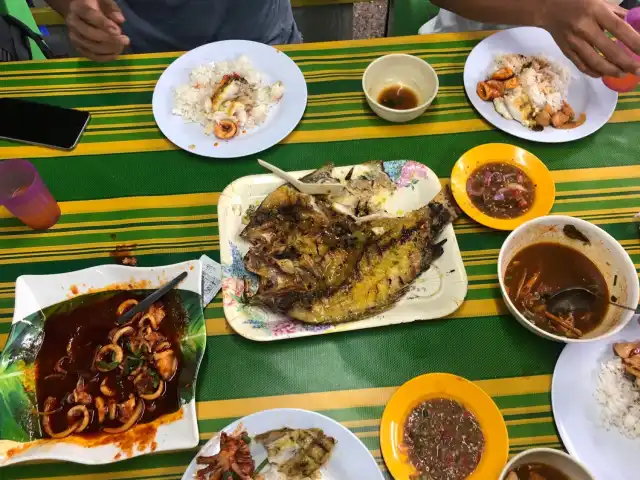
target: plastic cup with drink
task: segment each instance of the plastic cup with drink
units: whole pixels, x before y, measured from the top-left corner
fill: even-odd
[[[25,160],[19,159],[0,161],[0,205],[4,206],[7,210],[29,227],[35,230],[47,229],[56,224],[61,214],[60,208],[41,178],[33,164]]]

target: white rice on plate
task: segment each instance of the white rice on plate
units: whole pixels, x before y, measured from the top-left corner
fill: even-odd
[[[631,440],[640,436],[640,390],[632,380],[625,375],[625,368],[621,359],[617,357],[602,363],[598,375],[595,398],[602,407],[601,412],[601,422],[606,429],[616,428]]]
[[[280,82],[276,82],[270,85],[264,82],[262,74],[255,70],[249,59],[245,56],[241,56],[234,60],[214,62],[194,68],[189,75],[189,82],[179,86],[174,90],[172,111],[174,115],[182,116],[185,121],[191,123],[199,123],[205,127],[205,132],[208,136],[213,132],[215,124],[222,120],[232,120],[240,129],[247,130],[260,125],[267,119],[270,111],[284,94],[284,85]],[[225,76],[236,74],[247,82],[242,82],[240,91],[226,97],[226,101],[219,107],[212,107],[212,97],[224,80]]]

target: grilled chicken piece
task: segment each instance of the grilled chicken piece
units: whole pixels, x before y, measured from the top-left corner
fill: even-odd
[[[278,466],[279,472],[294,478],[311,476],[323,466],[328,460],[335,444],[335,439],[324,434],[321,429],[296,429],[284,428],[266,432],[256,436],[255,440],[263,445],[267,451],[269,462]]]

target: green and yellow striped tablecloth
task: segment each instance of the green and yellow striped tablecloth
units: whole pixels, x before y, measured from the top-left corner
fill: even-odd
[[[156,128],[151,111],[151,96],[157,78],[177,53],[125,57],[106,66],[75,59],[3,65],[0,71],[0,96],[28,98],[91,111],[93,118],[79,147],[68,153],[0,141],[0,158],[31,158],[61,204],[63,217],[48,233],[34,233],[0,210],[0,347],[5,343],[12,317],[15,278],[20,275],[63,272],[111,262],[116,246],[129,245],[141,266],[168,264],[200,256],[203,252],[217,259],[219,247],[217,203],[221,190],[237,177],[261,172],[253,157],[230,160],[204,159],[176,149]],[[497,285],[496,262],[499,248],[506,235],[462,219],[455,226],[470,282],[467,301],[450,319],[265,344],[255,343],[233,334],[225,324],[220,297],[206,308],[208,343],[198,383],[198,413],[202,441],[237,417],[271,407],[299,407],[320,411],[344,423],[362,439],[382,466],[378,430],[382,409],[397,386],[414,376],[428,372],[452,372],[478,382],[496,400],[508,424],[512,454],[533,446],[562,447],[554,427],[550,404],[551,373],[562,346],[533,336],[505,313]],[[281,144],[260,155],[287,170],[314,168],[329,160],[343,166],[375,159],[413,159],[429,165],[445,182],[457,157],[474,145],[491,142],[509,142],[525,147],[543,159],[552,171],[558,191],[553,213],[575,215],[599,225],[619,240],[639,267],[640,243],[633,216],[640,208],[640,145],[637,140],[640,117],[640,90],[622,95],[611,122],[589,138],[559,146],[528,143],[494,130],[477,115],[463,93],[462,70],[469,51],[486,33],[473,33],[287,46],[282,49],[296,61],[304,73],[309,87],[309,105],[300,126]],[[441,90],[433,106],[423,117],[408,125],[392,125],[377,119],[365,105],[360,81],[363,70],[375,57],[392,52],[411,53],[429,61],[440,74]],[[178,479],[196,450],[142,457],[107,466],[91,467],[62,463],[16,466],[0,470],[0,479],[148,479],[161,480]]]

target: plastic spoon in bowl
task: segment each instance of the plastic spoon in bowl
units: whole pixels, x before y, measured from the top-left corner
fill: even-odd
[[[547,299],[546,306],[549,312],[556,315],[569,311],[589,310],[596,298],[600,298],[617,307],[639,313],[639,309],[625,306],[609,300],[598,294],[584,287],[569,287],[561,290],[552,295]]]
[[[330,183],[326,184],[306,183],[294,177],[290,174],[267,162],[260,159],[258,159],[258,163],[263,167],[275,174],[275,175],[289,183],[302,193],[313,195],[339,195],[344,191],[345,186],[339,183],[335,184]]]

